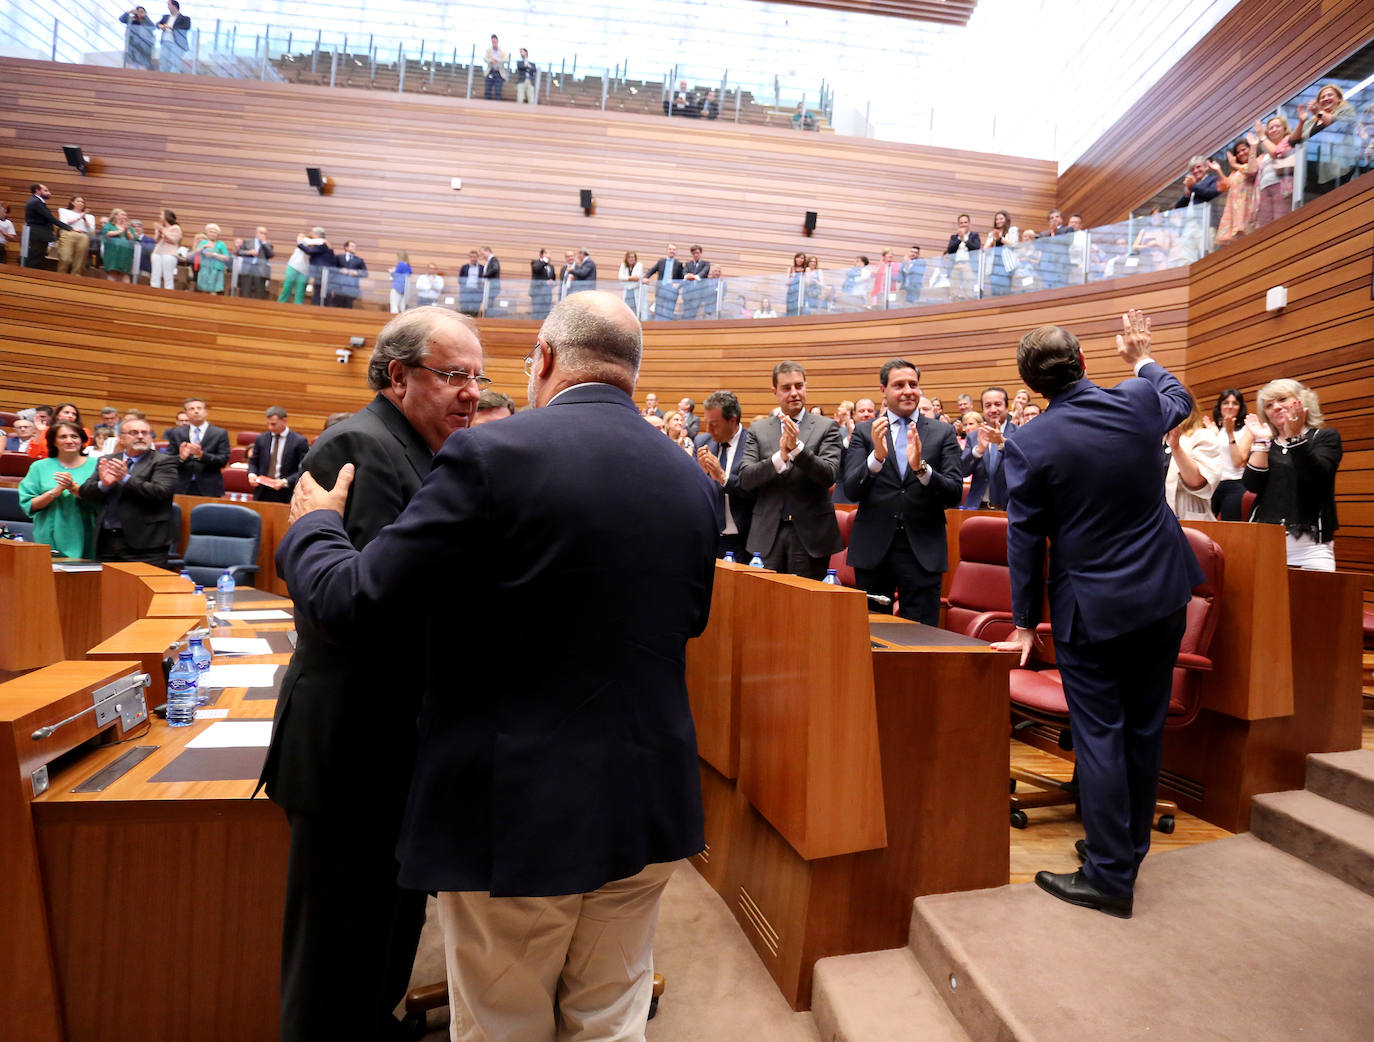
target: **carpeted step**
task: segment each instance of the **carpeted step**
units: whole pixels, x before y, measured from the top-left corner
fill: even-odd
[[[1313,793],[1374,817],[1374,750],[1361,750],[1343,752],[1312,754],[1307,757],[1306,776],[1306,788]]]
[[[908,947],[867,953],[824,958],[816,963],[813,976],[812,1011],[822,1042],[970,1042],[969,1037],[956,1021]]]
[[[1353,886],[1374,895],[1374,817],[1305,790],[1256,795],[1252,800],[1251,831],[1255,836]]]

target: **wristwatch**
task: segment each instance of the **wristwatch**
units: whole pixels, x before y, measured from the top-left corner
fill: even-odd
[[[916,472],[918,478],[927,476],[931,472],[931,468],[928,462],[923,461],[923,462]]]

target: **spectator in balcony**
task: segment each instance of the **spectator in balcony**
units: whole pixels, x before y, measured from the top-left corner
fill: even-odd
[[[805,298],[806,280],[809,261],[807,255],[802,250],[794,254],[791,268],[787,276],[786,314],[790,316],[800,315]]]
[[[34,183],[30,185],[31,195],[26,202],[24,224],[28,232],[28,251],[21,259],[23,266],[36,268],[42,266],[46,258],[48,246],[57,236],[57,231],[65,231],[68,226],[51,212],[47,204],[52,192],[45,184]]]
[[[1356,133],[1358,153],[1357,162],[1361,172],[1374,168],[1374,102],[1363,108],[1360,112],[1356,128]]]
[[[1014,248],[1019,240],[1018,230],[1012,223],[1008,211],[1000,210],[995,213],[986,244],[987,282],[991,296],[1005,295],[1011,292],[1013,275],[1016,269],[1017,258]]]
[[[484,97],[488,100],[503,100],[503,91],[505,79],[503,70],[508,60],[508,55],[500,48],[497,35],[493,34],[491,38],[491,44],[484,54],[484,61],[486,66],[485,89]]]
[[[728,284],[724,282],[722,267],[713,264],[708,271],[707,280],[702,287],[702,317],[709,320],[713,320],[717,318],[725,300],[725,295],[728,290]]]
[[[479,251],[471,249],[468,253],[468,262],[461,266],[459,273],[460,311],[468,316],[475,316],[480,312],[482,301],[482,288],[483,266],[480,262]]]
[[[578,250],[576,260],[569,271],[570,284],[568,288],[568,292],[595,290],[596,286],[597,272],[596,263],[591,259],[588,248],[584,247]]]
[[[197,240],[193,252],[199,259],[196,281],[197,291],[215,294],[223,293],[225,285],[225,272],[230,262],[230,251],[221,238],[221,229],[217,224],[211,223],[206,225],[202,236]]]
[[[694,101],[694,95],[689,91],[687,80],[681,80],[679,89],[676,94],[670,93],[663,103],[664,115],[682,115],[692,108]]]
[[[548,250],[541,248],[537,258],[531,262],[531,274],[530,293],[533,318],[541,320],[546,317],[552,305],[553,291],[557,281],[557,274],[549,256]]]
[[[1259,139],[1252,134],[1246,139],[1239,140],[1227,154],[1230,173],[1226,175],[1214,160],[1208,162],[1210,167],[1220,178],[1220,188],[1227,198],[1217,233],[1217,243],[1225,243],[1254,230],[1258,198],[1258,156],[1254,153]]]
[[[1255,229],[1263,227],[1292,209],[1293,181],[1295,161],[1294,150],[1289,140],[1291,129],[1286,119],[1279,114],[1264,122],[1256,121],[1254,132],[1259,145],[1258,199],[1255,221]]]
[[[804,292],[803,307],[805,313],[814,313],[820,310],[825,289],[818,256],[814,255],[808,255],[804,283],[805,288]]]
[[[266,227],[260,226],[255,229],[255,236],[251,239],[244,239],[242,251],[237,254],[245,259],[240,264],[240,279],[241,295],[252,299],[269,299],[268,284],[271,273],[271,264],[275,251]]]
[[[870,294],[873,278],[873,273],[868,255],[856,255],[855,263],[846,273],[842,288],[843,293],[852,297],[857,305],[862,306]]]
[[[884,249],[881,254],[880,261],[875,270],[870,300],[870,306],[874,308],[883,308],[895,305],[897,298],[897,289],[900,284],[901,274],[900,264],[895,261],[892,250]]]
[[[422,307],[437,304],[444,287],[444,281],[435,263],[427,264],[426,274],[419,276],[416,280],[416,291],[418,304]]]
[[[792,129],[810,131],[817,129],[814,115],[806,111],[804,101],[799,101],[791,118]]]
[[[8,263],[7,243],[18,238],[15,228],[9,217],[10,208],[7,203],[0,202],[0,265]]]
[[[161,44],[160,65],[161,71],[174,72],[180,71],[181,63],[189,48],[189,34],[191,27],[191,18],[181,13],[179,0],[168,0],[168,14],[162,16],[157,25],[162,37]]]
[[[1321,86],[1314,104],[1299,106],[1297,127],[1290,136],[1291,145],[1309,142],[1306,156],[1308,189],[1327,191],[1343,183],[1353,175],[1359,150],[1359,141],[1355,129],[1356,113],[1352,105],[1345,101],[1343,91],[1333,83]],[[1320,138],[1313,140],[1320,133]]]
[[[135,235],[131,228],[127,212],[121,208],[115,208],[101,226],[102,264],[109,280],[128,283],[132,272]]]
[[[390,296],[390,313],[395,314],[401,313],[405,310],[406,280],[412,273],[407,251],[402,250],[396,252],[396,262],[393,267],[388,273],[391,279]]]
[[[642,281],[644,273],[642,265],[634,251],[627,251],[624,256],[618,272],[618,278],[622,285],[623,298],[627,306],[638,316],[640,312],[638,304],[638,285]]]
[[[691,259],[683,265],[685,283],[683,295],[683,319],[696,319],[700,317],[704,302],[705,288],[703,284],[710,274],[710,263],[703,259],[703,247],[695,243],[690,249]]]
[[[146,233],[144,223],[137,219],[131,219],[130,228],[133,233],[135,244],[142,248],[138,252],[138,267],[140,273],[151,276],[151,265],[153,253],[156,246],[156,240]]]
[[[1195,155],[1190,161],[1189,168],[1184,177],[1183,186],[1183,193],[1174,205],[1175,210],[1198,203],[1206,203],[1216,198],[1221,192],[1219,174],[1209,170],[1207,156]]]
[[[315,226],[308,235],[303,232],[297,236],[296,245],[287,263],[287,268],[277,302],[285,302],[292,298],[297,305],[304,302],[305,293],[314,269],[318,267],[332,266],[333,252],[323,227]],[[318,284],[315,292],[318,297]]]
[[[88,263],[92,240],[96,233],[95,217],[87,211],[84,197],[78,195],[72,197],[67,208],[59,208],[59,221],[68,227],[59,236],[59,251],[58,272],[69,272],[76,275],[83,275]]]
[[[771,319],[777,317],[775,310],[774,310],[768,297],[763,297],[758,308],[753,313],[753,318],[758,319]]]
[[[949,266],[950,300],[971,299],[976,293],[976,277],[972,255],[981,249],[981,241],[978,233],[971,230],[971,220],[968,214],[959,214],[955,233],[950,236],[946,250]]]
[[[701,103],[699,117],[711,120],[718,118],[719,114],[719,102],[716,97],[716,92],[712,89],[708,89],[704,98]]]
[[[925,261],[920,258],[920,246],[913,244],[909,249],[907,259],[901,263],[901,284],[904,301],[908,307],[919,304],[923,284],[926,276]]]
[[[337,255],[335,269],[330,272],[326,305],[341,308],[351,308],[361,295],[360,280],[366,277],[368,272],[366,262],[356,251],[356,241],[350,240],[345,242],[343,252]]]
[[[1132,249],[1140,258],[1139,272],[1150,272],[1162,269],[1167,266],[1174,249],[1174,237],[1168,226],[1163,214],[1158,207],[1153,207],[1145,225],[1137,235]]]
[[[535,104],[536,100],[536,65],[528,60],[528,52],[526,48],[521,48],[519,52],[520,57],[516,64],[517,88],[517,103]]]
[[[480,258],[483,266],[482,276],[486,286],[487,306],[489,310],[497,305],[501,290],[500,282],[501,268],[499,260],[490,246],[482,246],[479,251]]]
[[[151,69],[154,41],[157,31],[143,6],[139,5],[121,15],[119,21],[126,26],[125,35],[124,67],[128,68]]]
[[[733,306],[729,310],[728,318],[739,319],[747,319],[752,317],[752,311],[749,307],[747,298],[743,293],[736,296]]]
[[[154,246],[151,261],[151,286],[174,289],[179,247],[183,238],[183,231],[177,223],[176,215],[170,209],[163,209],[155,226]]]
[[[82,454],[89,438],[79,424],[62,419],[48,429],[46,457],[35,461],[29,468],[18,488],[20,507],[34,522],[33,541],[47,544],[64,557],[90,559],[95,555],[95,508],[93,503],[81,501],[79,494],[80,486],[96,472],[98,458]]]

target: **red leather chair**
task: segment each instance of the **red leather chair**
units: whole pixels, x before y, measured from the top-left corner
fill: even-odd
[[[225,467],[222,471],[226,493],[252,494],[253,488],[248,481],[248,472],[246,468],[232,467]]]
[[[1187,609],[1187,621],[1174,672],[1166,729],[1184,727],[1195,721],[1201,705],[1197,673],[1210,670],[1212,666],[1208,653],[1219,615],[1219,603],[1224,581],[1224,558],[1220,546],[1199,530],[1184,527],[1184,532],[1205,576],[1202,582],[1194,587]],[[1058,669],[1015,669],[1010,674],[1011,709],[1014,718],[1020,718],[1013,730],[1039,722],[1059,729],[1061,748],[1071,749],[1068,708]],[[1026,809],[1077,802],[1076,784],[1072,781],[1066,783],[1034,772],[1012,768],[1011,825],[1023,829],[1028,823]],[[1159,831],[1166,834],[1174,832],[1177,803],[1161,799],[1157,804]],[[1050,624],[1042,622],[1037,630],[1037,643],[1052,644]],[[1025,781],[1042,791],[1017,795],[1016,784]]]
[[[251,447],[254,443],[260,432],[246,431],[239,431],[236,435],[236,444],[240,446]]]
[[[846,548],[832,555],[829,566],[836,571],[841,584],[850,587],[857,587],[857,582],[852,568],[847,563],[847,549],[852,531],[856,510],[835,507],[836,519]]]
[[[25,476],[34,459],[26,453],[10,452],[2,452],[0,456],[0,477],[21,477]]]
[[[949,595],[943,601],[946,610],[944,628],[989,642],[1007,639],[1013,632],[1010,577],[1007,559],[1007,517],[988,515],[968,518],[960,527],[958,535],[960,560],[952,574]]]
[[[248,449],[240,445],[231,448],[228,464],[231,465],[238,463],[246,463]]]

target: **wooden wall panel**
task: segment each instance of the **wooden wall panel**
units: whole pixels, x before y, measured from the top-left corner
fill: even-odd
[[[1187,375],[1192,388],[1209,407],[1224,388],[1241,388],[1253,410],[1257,390],[1271,378],[1297,378],[1317,391],[1328,424],[1340,431],[1345,454],[1337,475],[1339,531],[1335,537],[1338,565],[1366,572],[1374,571],[1374,302],[1371,297],[1374,263],[1374,178],[1365,177],[1303,208],[1299,217],[1276,224],[1193,265],[1187,334]],[[1288,306],[1281,314],[1265,312],[1265,292],[1276,285],[1288,288]]]
[[[102,216],[116,204],[149,222],[164,205],[175,210],[188,234],[215,220],[226,237],[250,234],[262,222],[282,246],[315,223],[325,226],[337,248],[352,237],[374,270],[388,270],[398,249],[407,249],[418,272],[430,260],[455,277],[470,248],[489,243],[509,276],[528,277],[527,261],[544,245],[561,258],[563,249],[588,245],[602,275],[613,279],[624,251],[634,248],[648,267],[670,238],[684,248],[696,240],[727,275],[782,273],[803,246],[827,268],[852,265],[854,255],[919,243],[927,253],[941,251],[962,209],[983,229],[999,207],[1017,214],[1044,214],[1055,198],[1057,169],[1052,162],[714,122],[276,84],[0,59],[0,198],[21,204],[33,179],[46,182],[60,201],[79,190]],[[86,179],[64,166],[61,145],[79,143],[95,163]],[[333,183],[330,193],[319,197],[306,183],[305,166],[319,166]],[[593,189],[597,209],[589,220],[578,205],[580,188]],[[804,212],[820,213],[815,237],[801,237]]]
[[[1374,5],[1367,0],[1243,0],[1060,176],[1059,204],[1065,212],[1081,212],[1090,226],[1125,220],[1128,213],[1182,173],[1191,155],[1213,151],[1374,37]]]

